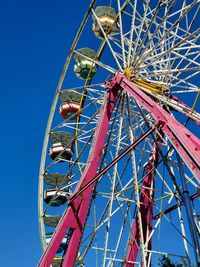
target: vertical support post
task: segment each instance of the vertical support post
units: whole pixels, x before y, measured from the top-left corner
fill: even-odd
[[[129,241],[128,250],[126,257],[126,267],[133,267],[135,263],[131,263],[136,261],[140,245],[145,246],[145,250],[151,251],[152,247],[152,238],[148,239],[152,231],[153,220],[154,204],[153,199],[154,201],[154,188],[155,180],[154,182],[155,170],[156,166],[157,168],[159,157],[159,150],[153,143],[150,156],[147,164],[145,168],[145,174],[143,184],[141,188],[140,203],[140,209],[137,213],[132,232],[132,236]],[[139,223],[138,212],[142,213],[141,214],[142,222],[142,227],[143,231],[141,234],[141,230],[139,227]],[[150,254],[148,251],[146,254],[146,260],[147,266],[150,266]],[[162,144],[160,139],[157,139],[158,143],[156,145],[160,148]],[[144,244],[141,244],[141,235],[143,236]]]
[[[178,162],[179,171],[183,189],[183,196],[184,204],[186,211],[188,222],[190,233],[194,250],[194,253],[196,262],[196,266],[200,266],[200,248],[199,244],[197,231],[193,215],[190,197],[189,194],[189,193],[185,179],[185,177],[183,167],[183,163],[178,153],[176,153]]]

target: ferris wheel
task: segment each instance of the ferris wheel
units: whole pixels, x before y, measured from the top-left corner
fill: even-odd
[[[160,266],[162,259],[166,258],[183,266],[200,266],[200,153],[200,104],[199,100],[200,90],[199,84],[200,60],[199,0],[92,0],[76,35],[62,71],[51,108],[45,136],[41,160],[39,182],[39,221],[42,246],[44,252],[38,267],[105,266],[145,266]]]

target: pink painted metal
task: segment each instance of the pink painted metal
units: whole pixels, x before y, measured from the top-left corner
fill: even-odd
[[[130,81],[122,74],[116,74],[114,78],[110,81],[106,83],[107,88],[115,88],[127,91],[130,95],[148,111],[149,111],[157,124],[161,126],[163,132],[168,138],[172,144],[174,148],[188,167],[195,177],[200,181],[200,139],[198,138],[192,133],[188,130],[172,116],[147,95],[140,89]]]
[[[185,104],[185,103],[175,96],[170,96],[170,100],[171,99],[176,102],[178,102],[175,104],[179,105],[179,104],[184,108],[185,108],[183,111],[184,114],[192,120],[199,126],[200,126],[200,121],[198,120],[193,116],[192,117],[192,113],[190,113],[191,108]]]
[[[162,146],[162,142],[160,138],[158,138],[156,147],[153,143],[150,156],[147,164],[145,168],[145,172],[143,184],[141,188],[140,203],[142,203],[140,206],[141,219],[142,223],[142,234],[139,225],[139,217],[138,212],[133,226],[132,235],[129,241],[128,250],[126,257],[126,262],[125,267],[131,267],[135,266],[134,262],[136,262],[142,235],[144,243],[147,243],[146,250],[151,250],[152,246],[152,238],[148,238],[151,235],[153,222],[154,202],[154,188],[155,180],[154,182],[155,170],[157,168],[159,157],[159,150]],[[147,266],[150,259],[148,252],[146,255],[146,260]],[[158,150],[157,146],[160,148]]]
[[[74,229],[71,237],[69,243],[64,260],[63,266],[70,267],[74,265],[85,221],[92,191],[94,185],[94,181],[84,192],[71,202],[65,213],[59,223],[50,242],[39,263],[38,267],[49,267],[55,255],[64,236],[69,228]],[[74,195],[89,182],[97,173],[98,168],[101,157],[101,153],[103,148],[107,132],[110,119],[114,106],[117,90],[108,90],[105,96],[100,119],[96,130],[93,144],[90,153],[88,162],[83,174],[75,190]]]

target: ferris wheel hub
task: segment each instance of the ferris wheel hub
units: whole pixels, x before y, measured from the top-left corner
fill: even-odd
[[[141,89],[143,90],[147,90],[157,94],[164,95],[166,91],[166,90],[163,85],[158,84],[155,82],[145,80],[141,78],[138,78],[136,74],[134,72],[132,67],[126,67],[123,73],[126,77]]]

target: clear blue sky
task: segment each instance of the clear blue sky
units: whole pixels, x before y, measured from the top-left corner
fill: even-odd
[[[60,1],[7,0],[1,2],[0,15],[0,57],[1,67],[0,74],[1,102],[0,106],[1,124],[1,190],[0,199],[1,203],[0,236],[0,266],[5,267],[35,267],[41,254],[37,215],[37,196],[38,174],[43,138],[50,106],[62,67],[71,43],[85,12],[86,7],[90,1],[79,1],[79,6],[73,1],[60,0]]]

